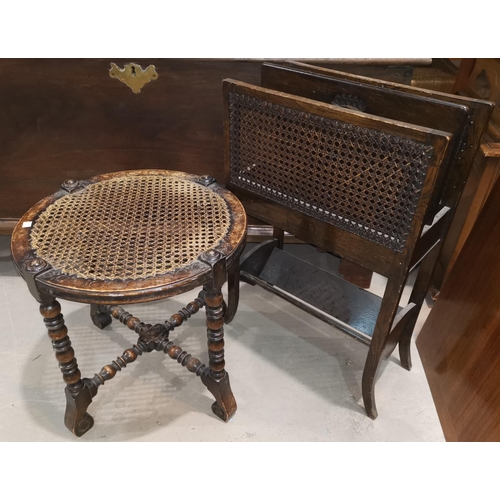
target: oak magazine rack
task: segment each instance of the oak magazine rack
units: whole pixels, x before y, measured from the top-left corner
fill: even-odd
[[[369,347],[362,380],[362,394],[367,415],[376,419],[375,383],[381,360],[388,357],[398,345],[402,367],[411,370],[410,342],[441,248],[472,165],[472,160],[493,107],[492,103],[386,82],[298,63],[263,64],[261,87],[231,80],[223,81],[226,186],[239,198],[248,214],[274,227],[273,238],[262,243],[243,256],[240,268],[241,279],[278,295],[313,315],[342,330]],[[283,245],[285,231],[306,243],[362,266],[387,278],[385,293],[380,297],[286,252]],[[400,307],[401,296],[409,274],[417,270],[417,275],[408,303]]]

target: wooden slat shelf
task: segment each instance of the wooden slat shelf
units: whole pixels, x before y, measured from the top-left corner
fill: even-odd
[[[370,343],[379,311],[382,298],[364,289],[358,287],[335,275],[317,267],[278,248],[274,248],[261,271],[256,273],[250,266],[245,266],[245,257],[241,269],[242,280],[253,284],[257,284],[265,289],[269,290],[326,322],[335,326],[366,344]]]

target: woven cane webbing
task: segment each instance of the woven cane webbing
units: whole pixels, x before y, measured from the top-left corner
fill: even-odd
[[[230,169],[230,180],[232,184],[353,233],[396,251],[403,250],[418,203],[433,147],[410,139],[323,117],[245,95],[231,93],[229,97]]]
[[[185,266],[196,260],[201,253],[215,247],[227,233],[230,226],[230,215],[228,207],[223,198],[208,188],[187,180],[165,176],[146,175],[119,177],[89,185],[82,190],[63,197],[47,207],[35,222],[31,232],[31,244],[37,255],[65,274],[82,278],[102,280],[124,280],[154,277]]]

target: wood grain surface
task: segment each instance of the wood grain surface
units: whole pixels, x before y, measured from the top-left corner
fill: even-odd
[[[441,291],[433,308],[417,339],[417,346],[429,383],[446,439],[450,441],[500,441],[500,211],[500,182],[497,181],[491,195],[485,205]]]
[[[220,182],[223,178],[223,118],[221,82],[224,78],[237,78],[253,84],[259,84],[262,60],[198,59],[130,59],[3,59],[0,65],[0,143],[2,151],[0,158],[0,220],[5,221],[0,228],[1,233],[12,231],[12,220],[18,219],[34,204],[47,195],[56,191],[64,180],[69,178],[84,179],[104,173],[132,169],[153,169],[162,168],[198,174],[210,174]],[[123,83],[109,76],[111,61],[121,68],[132,61],[144,68],[154,64],[159,78],[147,84],[137,95]],[[412,67],[397,61],[400,66],[368,65],[325,60],[325,66],[339,67],[365,75],[383,77],[396,82],[410,82],[413,72]]]
[[[106,60],[12,60],[2,62],[2,73],[9,75],[1,78],[0,139],[3,153],[0,158],[1,194],[0,218],[18,218],[39,200],[58,189],[65,178],[85,179],[103,173],[123,170],[164,168],[192,173],[206,173],[222,180],[223,161],[221,80],[233,72],[249,81],[258,82],[261,64],[249,62],[239,66],[236,72],[228,62],[191,62],[179,60],[154,61],[159,77],[144,87],[140,94],[135,94],[126,85],[109,76],[110,61]],[[151,61],[137,60],[145,69]],[[114,60],[121,67],[128,61]]]

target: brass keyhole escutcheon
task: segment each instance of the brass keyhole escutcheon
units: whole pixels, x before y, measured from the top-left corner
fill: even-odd
[[[123,69],[119,68],[115,63],[111,63],[111,67],[109,71],[110,78],[115,78],[124,83],[136,94],[140,93],[142,88],[148,83],[158,78],[158,72],[157,74],[154,64],[149,66],[143,70],[141,66],[135,63],[126,64]]]

